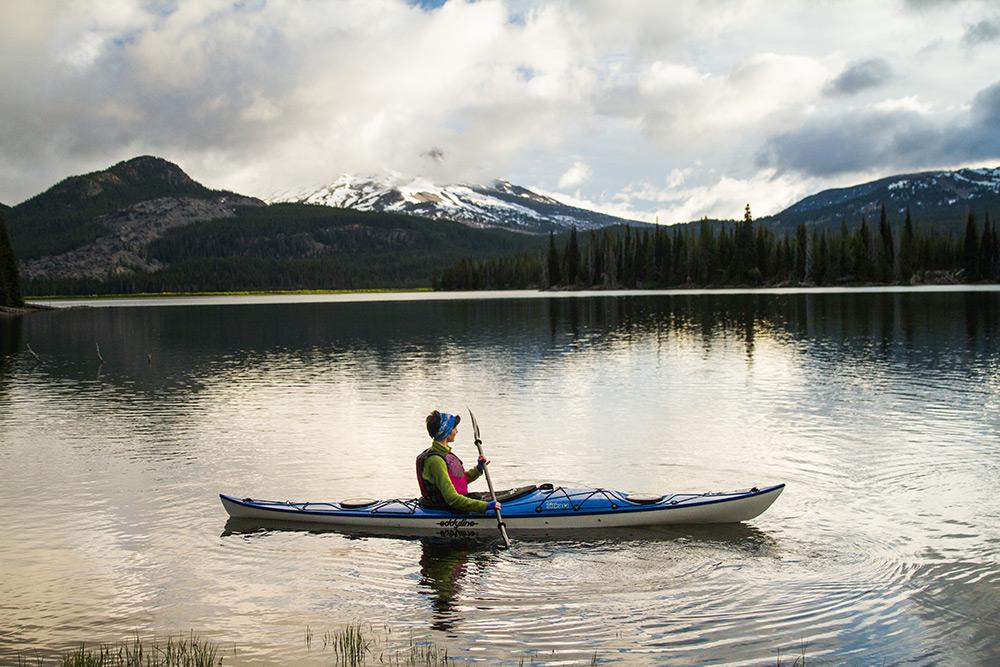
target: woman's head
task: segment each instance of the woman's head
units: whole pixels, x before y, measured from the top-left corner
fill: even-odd
[[[426,417],[426,426],[428,434],[435,440],[449,443],[454,441],[458,434],[457,426],[461,420],[461,416],[444,413],[435,410]]]

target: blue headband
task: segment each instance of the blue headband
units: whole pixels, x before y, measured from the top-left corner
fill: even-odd
[[[441,420],[439,428],[434,439],[438,441],[442,441],[447,438],[458,422],[458,417],[454,415],[446,413],[441,413]]]

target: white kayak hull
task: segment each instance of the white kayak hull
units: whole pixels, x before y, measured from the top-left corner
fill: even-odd
[[[630,502],[628,494],[600,489],[565,491],[545,485],[534,492],[503,503],[503,518],[510,535],[674,525],[738,523],[756,518],[773,504],[784,488],[784,484],[724,493],[666,495],[658,502]],[[316,503],[243,499],[219,494],[223,505],[232,519],[262,522],[288,522],[327,526],[333,529],[354,532],[468,537],[497,534],[496,517],[425,509],[412,500],[377,501],[369,508],[346,508],[335,502]]]

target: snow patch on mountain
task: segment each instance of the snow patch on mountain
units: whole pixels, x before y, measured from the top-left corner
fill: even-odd
[[[776,217],[822,211],[833,211],[845,206],[851,208],[850,215],[869,213],[883,203],[887,206],[901,211],[908,207],[916,212],[923,208],[939,209],[964,202],[970,205],[1000,193],[1000,168],[977,168],[899,175],[851,187],[827,190],[805,198],[780,213]]]
[[[504,180],[497,180],[488,185],[461,184],[439,185],[425,178],[410,178],[391,172],[378,176],[342,175],[330,184],[314,189],[284,193],[269,198],[271,203],[291,202],[347,208],[365,211],[389,212],[456,221],[474,227],[495,227],[533,233],[567,230],[574,227],[584,230],[619,224],[637,225],[641,223],[571,206]]]

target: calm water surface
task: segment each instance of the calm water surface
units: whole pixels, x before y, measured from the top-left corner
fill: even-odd
[[[394,636],[446,645],[453,656],[470,660],[650,664],[773,664],[776,656],[805,653],[815,664],[997,664],[1000,646],[1000,291],[603,295],[557,298],[427,299],[231,299],[49,312],[0,323],[0,664],[27,650],[58,651],[88,642],[196,631],[238,651],[227,663],[331,663],[317,638],[354,620],[390,625]],[[788,489],[768,512],[746,525],[523,541],[504,552],[488,542],[460,544],[294,531],[233,531],[216,493],[305,500],[413,495],[413,458],[427,444],[422,419],[431,408],[461,410],[468,405],[478,413],[496,484],[506,487],[543,481],[651,492],[721,490],[785,481]],[[456,451],[474,461],[469,429],[463,427]]]

